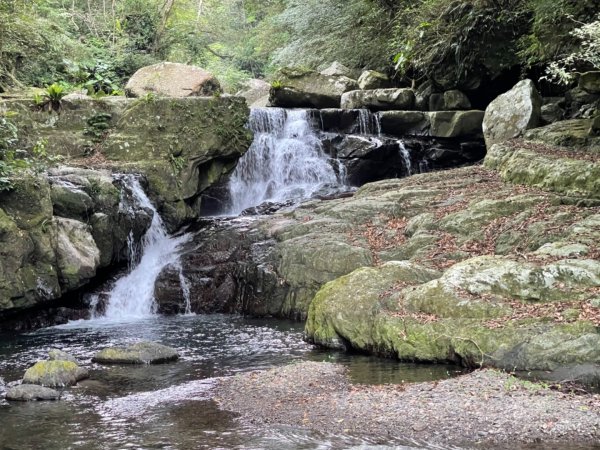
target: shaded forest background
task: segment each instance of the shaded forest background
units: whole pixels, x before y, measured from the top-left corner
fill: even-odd
[[[59,82],[69,87],[84,88],[95,94],[118,94],[129,77],[140,67],[164,60],[194,64],[213,72],[223,83],[227,91],[234,92],[249,78],[267,78],[280,66],[323,67],[336,60],[350,67],[375,69],[387,72],[401,83],[419,82],[426,79],[445,85],[468,86],[476,80],[492,81],[507,72],[542,76],[549,64],[573,54],[581,43],[574,30],[597,19],[598,4],[597,0],[302,0],[0,0],[0,92],[25,86],[44,86]]]

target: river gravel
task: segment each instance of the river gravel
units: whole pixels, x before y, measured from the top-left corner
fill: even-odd
[[[600,442],[600,395],[577,395],[558,392],[530,383],[521,381],[505,373],[486,369],[444,381],[399,385],[366,386],[351,383],[343,366],[329,363],[303,362],[271,370],[250,372],[219,380],[214,393],[217,402],[222,409],[238,413],[240,421],[247,424],[262,425],[273,424],[299,426],[327,433],[372,436],[382,444],[403,438],[432,443],[485,447],[489,444],[513,449],[515,444],[551,444],[553,448],[595,448]]]

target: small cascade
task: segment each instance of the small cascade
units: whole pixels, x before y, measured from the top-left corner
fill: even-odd
[[[359,129],[359,134],[364,135],[371,135],[382,136],[381,128],[380,115],[377,113],[373,113],[367,109],[359,109],[358,121]]]
[[[103,318],[111,320],[128,320],[146,317],[155,313],[154,291],[155,281],[163,269],[170,264],[178,264],[178,247],[189,240],[189,235],[174,237],[169,235],[159,214],[146,195],[135,176],[127,176],[124,180],[126,187],[131,191],[132,199],[145,209],[152,211],[153,215],[151,224],[143,238],[139,250],[128,240],[131,258],[134,266],[128,274],[116,281],[113,288],[108,294],[108,302]],[[128,207],[123,199],[122,208]]]
[[[251,112],[249,127],[255,134],[253,143],[248,151],[240,160],[231,178],[230,189],[232,206],[230,213],[236,215],[245,209],[267,202],[282,203],[291,200],[295,201],[309,198],[325,186],[339,186],[343,184],[343,172],[336,162],[325,154],[319,137],[313,128],[309,114],[306,110],[286,110],[279,108],[253,108]]]
[[[406,169],[406,176],[408,176],[412,175],[412,165],[410,157],[410,154],[406,148],[404,142],[401,140],[397,140],[400,155],[404,163],[404,165]]]

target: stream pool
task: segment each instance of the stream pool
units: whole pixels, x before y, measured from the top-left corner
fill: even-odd
[[[40,359],[46,359],[50,348],[60,348],[76,356],[90,371],[90,378],[65,392],[62,400],[57,402],[0,403],[0,450],[45,449],[320,449],[369,448],[369,437],[329,436],[291,427],[241,427],[231,414],[218,410],[209,393],[214,377],[231,376],[239,372],[267,368],[300,360],[334,361],[347,365],[354,383],[394,383],[442,379],[459,373],[454,366],[422,366],[369,357],[319,351],[302,341],[302,324],[281,321],[249,319],[225,315],[169,316],[159,316],[128,323],[113,323],[105,321],[87,321],[15,335],[0,335],[0,375],[7,384],[20,379],[27,368]],[[107,346],[128,344],[140,340],[156,341],[177,348],[182,356],[178,362],[164,365],[129,366],[105,366],[89,363],[93,353]],[[398,441],[393,448],[439,448],[420,443]]]

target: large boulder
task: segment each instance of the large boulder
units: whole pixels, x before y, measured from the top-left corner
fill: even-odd
[[[356,81],[345,76],[333,75],[328,76],[314,71],[289,68],[283,68],[275,75],[276,79],[272,84],[269,101],[272,106],[281,107],[315,108],[319,109],[339,107],[342,94],[358,88]]]
[[[359,78],[358,81],[359,88],[362,90],[366,90],[381,89],[391,88],[392,86],[391,80],[385,74],[375,71],[371,70],[367,70],[362,73]]]
[[[103,364],[157,364],[169,362],[177,360],[179,356],[178,352],[173,348],[152,342],[141,342],[125,347],[116,347],[106,348],[95,354],[92,361]]]
[[[386,89],[364,90],[356,90],[344,93],[341,98],[341,109],[368,109],[374,111],[397,110],[413,110],[415,107],[415,95],[413,89]]]
[[[509,91],[501,95],[491,102],[485,112],[483,123],[483,131],[487,147],[490,148],[494,144],[502,142],[522,135],[527,130],[535,127],[539,125],[541,117],[541,113],[542,99],[534,84],[531,80],[522,80]]]
[[[147,94],[155,94],[159,96],[172,97],[211,96],[221,91],[220,83],[212,74],[198,67],[184,64],[167,62],[164,62],[144,67],[138,70],[130,79],[125,86],[125,90],[128,95],[134,97],[142,97]]]
[[[60,397],[60,392],[50,388],[32,384],[21,384],[11,388],[6,392],[6,400],[13,401],[21,401],[25,402],[30,401],[37,401],[58,400]]]
[[[49,387],[63,387],[75,385],[79,381],[88,377],[89,375],[87,370],[78,366],[77,364],[71,361],[59,360],[51,360],[49,361],[39,361],[25,372],[23,379],[23,384],[34,384]]]

